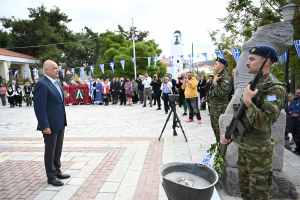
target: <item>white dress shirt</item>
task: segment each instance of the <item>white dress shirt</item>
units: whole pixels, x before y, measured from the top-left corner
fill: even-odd
[[[46,76],[54,85],[56,88],[55,81],[57,81],[53,79],[45,74],[45,78]]]
[[[147,77],[149,78],[145,78],[142,83],[144,86],[144,88],[151,88],[150,84],[151,82],[151,77]]]

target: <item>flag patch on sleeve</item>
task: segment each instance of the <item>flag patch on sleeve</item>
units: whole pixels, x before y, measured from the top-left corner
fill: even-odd
[[[225,83],[228,84],[228,80],[225,80]]]
[[[276,100],[276,96],[274,95],[272,96],[268,96],[267,98],[269,102],[274,101]]]

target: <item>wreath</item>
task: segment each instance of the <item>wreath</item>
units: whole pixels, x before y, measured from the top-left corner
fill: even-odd
[[[23,97],[23,101],[27,103],[28,104],[32,102],[32,99],[29,94],[25,94]]]
[[[83,99],[84,97],[84,91],[79,89],[76,89],[75,91],[75,95],[76,99]]]

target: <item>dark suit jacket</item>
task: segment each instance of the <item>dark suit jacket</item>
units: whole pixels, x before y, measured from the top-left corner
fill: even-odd
[[[18,87],[19,87],[16,83],[15,88],[14,92],[15,90],[16,92]],[[9,85],[12,89],[13,90],[12,84]]]
[[[122,90],[122,93],[125,93],[125,87],[124,89],[125,83],[126,82],[122,82],[122,87],[120,82],[118,85],[118,90]]]
[[[65,109],[64,100],[64,92],[59,84],[63,97],[62,99],[59,92],[55,86],[47,77],[43,77],[43,78],[39,80],[34,89],[34,106],[35,114],[37,118],[38,122],[38,130],[42,131],[44,129],[50,127],[50,131],[57,131],[62,129],[67,125]]]
[[[25,85],[23,89],[25,93],[26,94],[30,94],[31,90],[31,86],[29,86]],[[27,86],[28,88],[28,93],[27,90]]]
[[[154,92],[156,94],[160,95],[161,91],[160,89],[161,85],[162,84],[160,79],[157,79],[156,83],[152,80],[150,84],[151,85]]]
[[[172,91],[174,94],[176,85],[177,84],[175,79],[171,79],[172,85]]]

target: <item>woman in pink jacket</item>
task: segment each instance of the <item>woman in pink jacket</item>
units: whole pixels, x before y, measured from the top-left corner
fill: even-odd
[[[126,98],[128,98],[128,104],[126,105],[131,106],[132,106],[132,96],[130,94],[132,90],[132,84],[129,77],[128,79],[127,77],[127,81],[124,86],[125,90]]]

